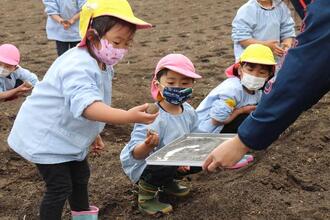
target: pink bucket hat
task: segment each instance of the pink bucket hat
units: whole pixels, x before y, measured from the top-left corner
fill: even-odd
[[[185,56],[181,54],[169,54],[162,58],[158,63],[154,72],[153,77],[151,84],[151,94],[154,100],[159,100],[159,91],[157,87],[152,83],[156,80],[156,76],[159,71],[166,68],[173,71],[183,75],[194,79],[198,79],[202,77],[201,76],[195,72],[195,69],[193,64],[190,60],[190,59]]]
[[[20,60],[20,54],[18,48],[11,44],[4,44],[0,46],[0,61],[7,64],[11,65],[15,65],[15,66],[19,64]]]

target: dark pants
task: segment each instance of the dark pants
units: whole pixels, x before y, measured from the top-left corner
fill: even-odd
[[[23,80],[17,79],[15,83],[14,89],[15,88],[16,88],[23,84],[25,82],[21,81]]]
[[[166,185],[170,183],[175,179],[180,179],[185,176],[191,174],[197,173],[201,171],[203,169],[200,167],[190,167],[190,171],[183,173],[177,171],[178,167],[176,166],[160,166],[148,165],[144,170],[141,176],[141,179],[150,184],[154,186],[159,187]]]
[[[68,199],[72,211],[85,211],[89,210],[88,191],[88,183],[90,175],[89,165],[86,159],[82,161],[73,161],[64,163],[56,164],[36,164],[37,167],[42,177],[46,184],[46,191],[43,197],[40,208],[40,220],[60,220],[62,215],[62,211],[66,200]]]
[[[58,56],[62,55],[63,53],[72,48],[76,46],[79,42],[80,41],[74,42],[68,42],[56,41],[56,47]]]
[[[237,133],[238,128],[240,125],[245,119],[249,114],[241,114],[237,116],[233,121],[228,124],[226,124],[220,132],[221,133]]]

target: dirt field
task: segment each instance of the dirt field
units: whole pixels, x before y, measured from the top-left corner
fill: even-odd
[[[169,197],[163,199],[172,203],[174,207],[174,213],[160,219],[330,219],[330,177],[329,173],[330,161],[330,95],[328,94],[315,106],[304,114],[265,152],[254,152],[257,161],[248,167],[235,171],[227,171],[210,175],[203,173],[191,176],[191,181],[186,181],[192,188],[192,193],[188,198],[180,200]],[[230,1],[198,0],[145,0],[141,1],[130,0],[136,15],[156,25],[155,29],[137,32],[134,46],[124,61],[116,66],[117,77],[114,81],[113,106],[126,109],[142,103],[151,101],[149,97],[149,84],[152,72],[159,58],[171,52],[180,52],[190,57],[203,77],[196,85],[192,102],[195,107],[209,91],[225,78],[224,69],[234,61],[230,36],[232,19],[236,11],[245,0]],[[90,182],[90,201],[100,208],[100,219],[149,219],[137,211],[135,188],[123,173],[119,161],[119,152],[129,139],[131,125],[120,126],[108,125],[102,135],[108,147],[101,157],[90,157],[92,176]],[[1,0],[0,7],[1,20],[0,43],[12,43],[18,46],[22,55],[21,65],[37,73],[40,80],[56,57],[55,44],[46,39],[44,9],[41,1],[29,0]],[[38,208],[44,188],[43,183],[34,166],[13,153],[4,152],[0,154],[0,220],[25,219],[38,219]],[[24,98],[0,104],[0,148],[6,148],[6,139],[20,105]],[[64,219],[69,219],[69,209],[66,210]]]

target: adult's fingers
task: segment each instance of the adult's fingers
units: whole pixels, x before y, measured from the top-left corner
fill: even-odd
[[[208,166],[207,168],[208,172],[215,172],[220,168],[219,164],[215,161],[212,161]]]
[[[213,162],[213,158],[212,155],[208,155],[208,156],[204,162],[202,166],[202,168],[204,171],[208,171],[208,166]]]

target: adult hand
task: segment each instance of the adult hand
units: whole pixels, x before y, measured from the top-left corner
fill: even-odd
[[[224,168],[233,166],[234,165],[249,151],[249,148],[244,145],[241,141],[238,136],[235,136],[235,137],[226,141],[221,144],[210,153],[206,159],[203,164],[203,170],[205,170],[209,172],[214,172],[218,169],[216,168],[224,167]]]
[[[131,120],[130,121],[134,123],[138,123],[149,124],[153,122],[159,114],[159,112],[152,114],[146,113],[147,107],[148,109],[148,104],[146,103],[147,104],[140,105],[132,108],[128,110],[129,116]]]

